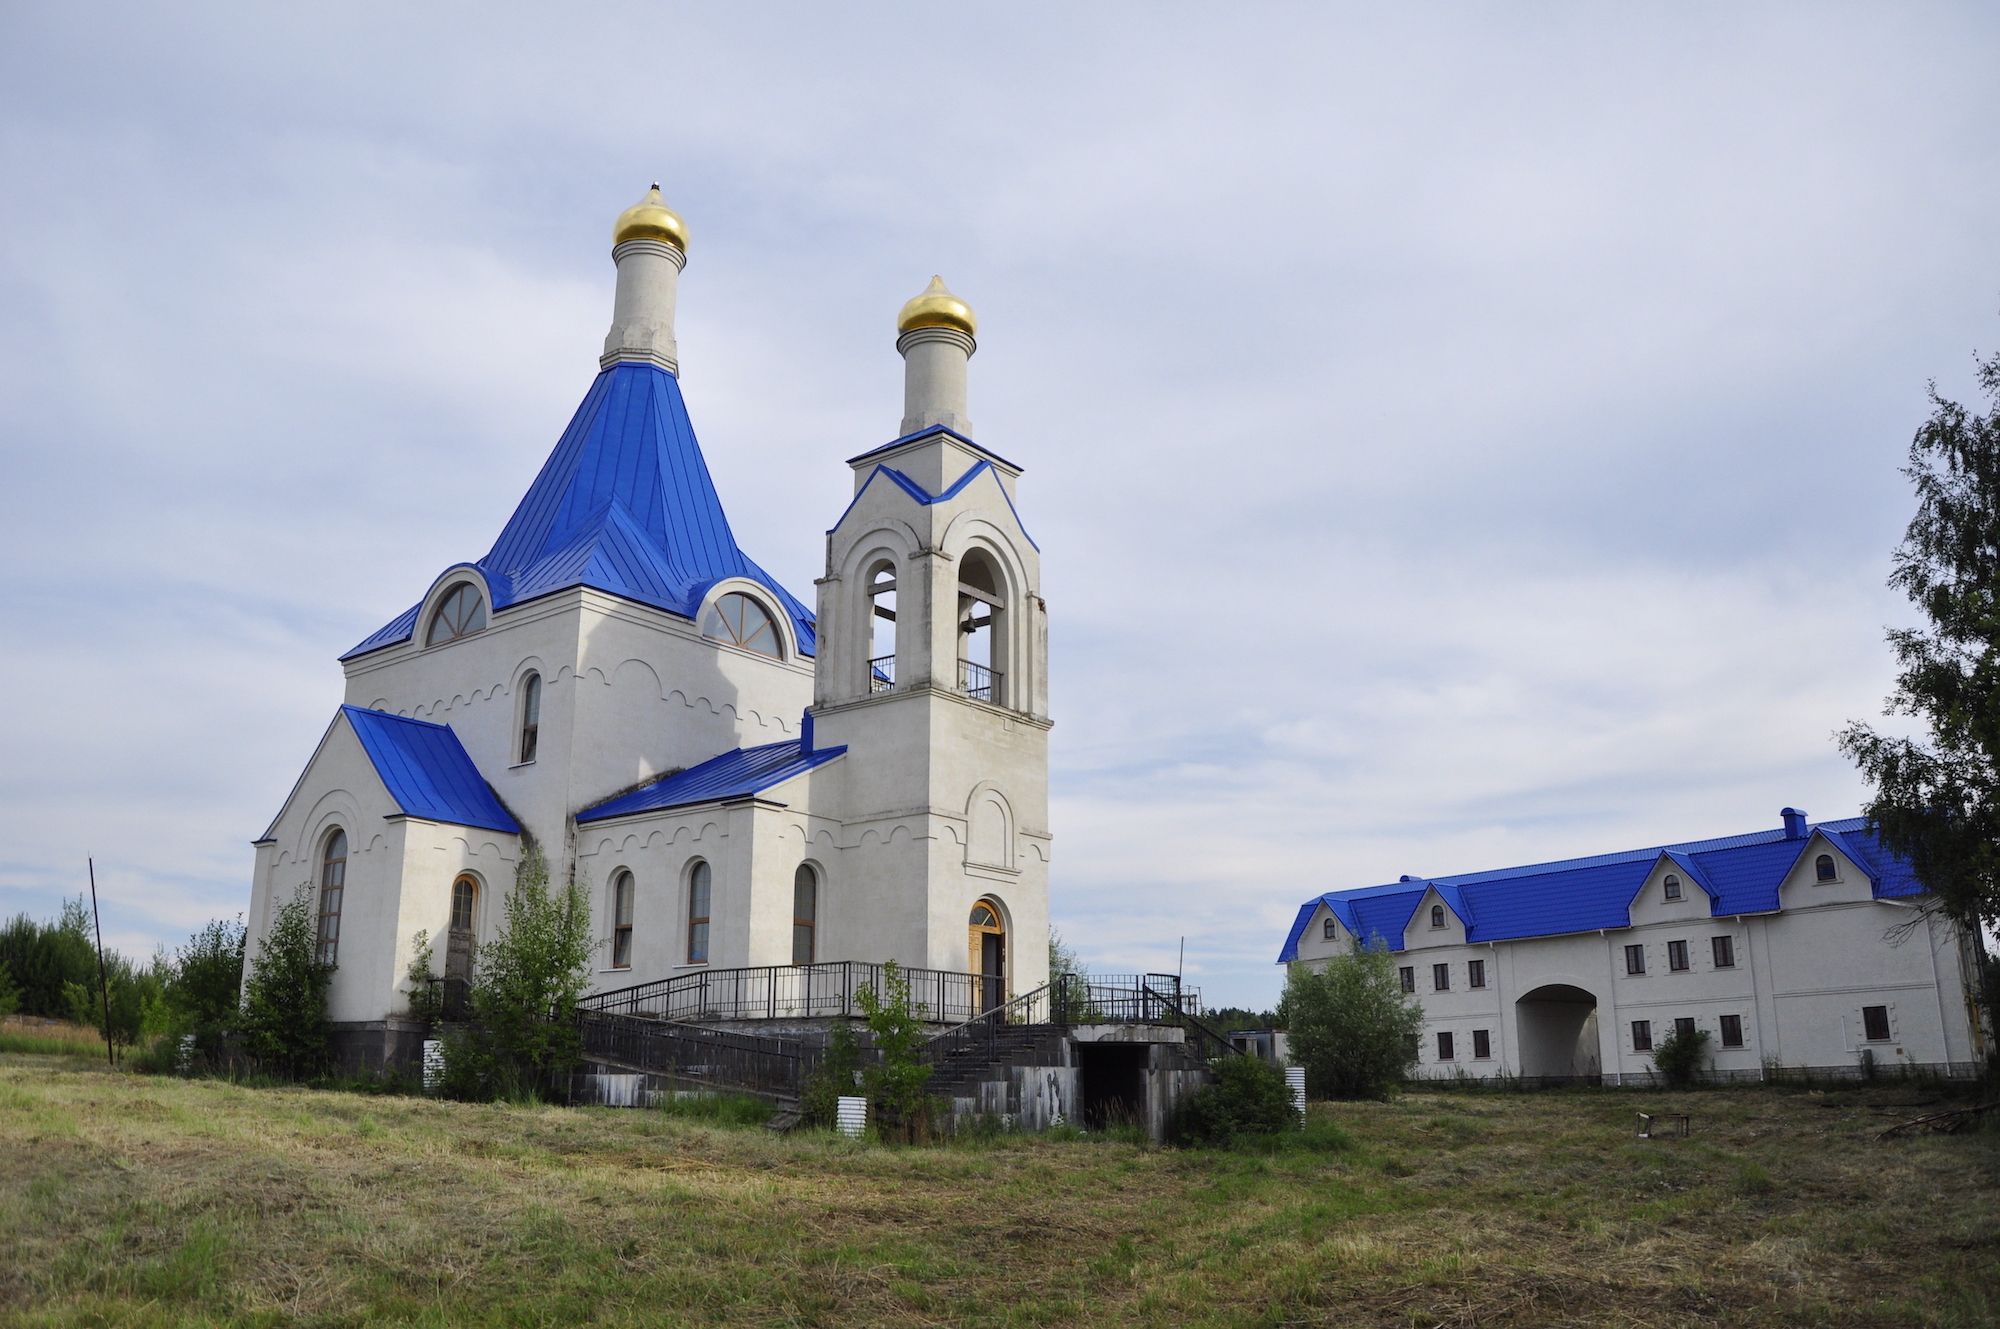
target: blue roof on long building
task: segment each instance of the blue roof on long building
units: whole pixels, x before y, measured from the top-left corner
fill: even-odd
[[[813,613],[739,549],[703,458],[676,377],[656,365],[622,361],[602,370],[534,482],[488,553],[474,564],[490,585],[496,610],[576,586],[590,587],[693,619],[708,589],[725,577],[744,577],[768,589],[792,620],[802,655],[816,653]],[[416,628],[417,607],[410,608],[341,657],[346,660],[411,638]]]
[[[756,747],[730,751],[683,771],[672,773],[577,813],[576,821],[583,823],[634,814],[751,796],[845,754],[845,746],[809,749],[802,738]]]
[[[406,815],[428,820],[519,834],[520,827],[479,772],[453,730],[448,726],[349,705],[341,708],[396,806]]]
[[[1875,898],[1901,898],[1924,893],[1910,865],[1884,848],[1863,818],[1804,825],[1796,837],[1781,829],[1532,865],[1428,879],[1413,877],[1389,884],[1332,892],[1307,900],[1298,911],[1279,958],[1280,964],[1296,958],[1298,942],[1316,909],[1324,902],[1350,933],[1365,940],[1379,938],[1392,950],[1403,950],[1403,934],[1426,891],[1434,887],[1466,926],[1467,941],[1477,943],[1629,927],[1631,901],[1663,854],[1671,858],[1710,899],[1712,916],[1771,912],[1779,909],[1779,889],[1816,832],[1822,834],[1869,875]]]

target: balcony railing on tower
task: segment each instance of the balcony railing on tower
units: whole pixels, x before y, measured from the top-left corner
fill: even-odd
[[[885,691],[893,687],[894,677],[895,656],[891,654],[868,660],[870,688],[871,693]]]
[[[959,659],[958,690],[963,694],[978,700],[997,703],[1001,700],[1002,672],[966,659]]]

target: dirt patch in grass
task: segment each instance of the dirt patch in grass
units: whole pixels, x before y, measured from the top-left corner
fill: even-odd
[[[869,1324],[1811,1325],[1975,1325],[2000,1316],[2000,1132],[1876,1144],[1872,1135],[1904,1108],[1863,1092],[1829,1096],[1758,1090],[1689,1094],[1408,1095],[1391,1104],[1314,1105],[1322,1146],[1253,1154],[1157,1152],[1125,1144],[1012,1137],[976,1147],[890,1150],[811,1133],[787,1137],[666,1113],[480,1106],[88,1073],[51,1060],[0,1058],[0,1318],[27,1324],[146,1323]],[[1636,1108],[1693,1114],[1690,1139],[1636,1141],[1631,1127]]]

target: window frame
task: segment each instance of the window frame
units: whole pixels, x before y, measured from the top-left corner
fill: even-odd
[[[1861,1008],[1863,1029],[1863,1042],[1893,1042],[1893,1030],[1889,1015],[1889,1006],[1885,1004],[1879,1005],[1866,1005]],[[1874,1033],[1875,1019],[1879,1016],[1881,1030],[1880,1034]]]
[[[1672,939],[1667,942],[1669,972],[1688,972],[1691,968],[1686,939]]]
[[[1338,921],[1333,915],[1329,914],[1323,919],[1322,940],[1333,941],[1338,939]]]
[[[538,755],[539,725],[542,695],[545,688],[539,671],[531,670],[522,676],[520,687],[521,697],[516,738],[517,742],[517,765],[533,764]]]
[[[336,825],[323,836],[319,863],[315,939],[315,958],[317,963],[329,969],[337,968],[337,958],[344,903],[346,869],[350,856],[350,840],[343,827]],[[339,850],[338,857],[333,853],[337,843]],[[331,881],[337,869],[338,881]],[[329,894],[332,907],[328,908]]]
[[[1625,945],[1625,976],[1644,976],[1647,971],[1644,943],[1630,943]]]
[[[1445,916],[1445,907],[1441,904],[1434,904],[1430,911],[1430,927],[1434,930],[1442,930],[1447,926]]]
[[[1839,878],[1837,865],[1831,853],[1821,853],[1814,858],[1814,884],[1838,883]]]
[[[1677,902],[1683,900],[1684,894],[1680,878],[1674,874],[1667,874],[1662,883],[1664,901]]]
[[[476,582],[464,580],[455,583],[447,589],[437,602],[426,622],[423,637],[423,648],[427,649],[459,641],[486,630],[490,621],[490,605],[485,592]],[[467,596],[472,597],[471,609],[452,615],[456,622],[447,624],[446,613]],[[448,625],[450,635],[438,637],[440,625]]]
[[[783,661],[785,657],[785,639],[777,614],[761,598],[741,589],[732,589],[722,593],[703,611],[699,632],[704,639],[733,647],[764,658]],[[753,631],[746,630],[747,609],[739,610],[733,623],[725,609],[734,602],[755,609],[765,622]],[[768,627],[773,647],[768,651],[751,644]],[[711,630],[711,619],[723,629],[725,636]]]
[[[1446,992],[1451,990],[1451,983],[1450,966],[1448,962],[1441,962],[1432,964],[1433,974],[1433,992]]]
[[[1474,1060],[1491,1059],[1491,1046],[1490,1031],[1482,1028],[1472,1031],[1472,1055]]]
[[[704,965],[710,963],[713,895],[713,869],[705,859],[695,859],[686,871],[687,895],[687,939],[685,964]]]
[[[1414,966],[1399,966],[1399,980],[1402,992],[1406,994],[1414,994],[1416,990],[1415,983],[1415,971]]]
[[[1719,1016],[1719,1039],[1721,1047],[1739,1049],[1745,1046],[1741,1014],[1730,1013]]]
[[[1486,985],[1485,963],[1483,959],[1468,960],[1468,989],[1484,989]]]
[[[610,967],[614,969],[631,969],[636,905],[636,878],[630,869],[621,867],[613,873],[611,884],[611,933],[612,951]]]
[[[1453,1032],[1449,1030],[1438,1030],[1436,1034],[1437,1060],[1441,1062],[1456,1061]]]
[[[811,863],[801,862],[795,870],[792,928],[792,962],[794,966],[815,964],[817,949],[817,920],[820,891],[820,874]],[[809,911],[803,915],[799,909],[801,890],[808,892]],[[805,935],[805,959],[800,959],[800,936],[802,929]]]
[[[1713,967],[1719,969],[1736,968],[1732,934],[1721,934],[1711,937],[1711,957]]]
[[[1697,1031],[1697,1025],[1694,1017],[1676,1017],[1674,1021],[1676,1034],[1684,1038],[1692,1037]]]
[[[1635,1019],[1630,1022],[1630,1030],[1634,1052],[1649,1052],[1654,1049],[1650,1019]]]

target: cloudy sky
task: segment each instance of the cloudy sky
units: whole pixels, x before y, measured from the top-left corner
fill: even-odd
[[[2000,22],[1986,6],[1082,7],[723,7],[163,6],[148,10],[0,5],[0,664],[12,713],[0,728],[0,912],[51,912],[96,855],[109,939],[137,954],[246,906],[251,850],[340,699],[339,653],[413,601],[447,563],[483,554],[589,384],[611,304],[608,222],[656,177],[692,230],[678,322],[686,397],[742,545],[806,597],[851,482],[842,459],[892,436],[902,409],[892,316],[936,270],[980,312],[971,407],[982,440],[1025,465],[1021,508],[1042,545],[1052,628],[1054,918],[1087,960],[1113,968],[1186,968],[1212,999],[1264,1004],[1278,991],[1273,958],[1298,901],[1321,890],[1776,826],[1781,805],[1852,816],[1865,791],[1829,740],[1843,720],[1877,716],[1892,675],[1881,629],[1906,613],[1882,582],[1911,501],[1898,470],[1931,379],[1970,400],[1973,351],[2000,345]]]

